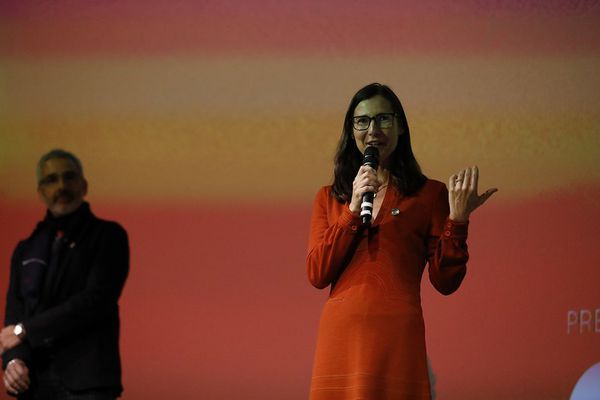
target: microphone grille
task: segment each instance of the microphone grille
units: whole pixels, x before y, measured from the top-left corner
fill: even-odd
[[[377,148],[377,147],[372,146],[368,146],[365,150],[363,157],[363,165],[369,165],[374,168],[376,169],[379,163],[379,152]]]

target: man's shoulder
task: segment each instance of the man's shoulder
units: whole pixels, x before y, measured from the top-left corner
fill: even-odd
[[[24,238],[22,236],[18,241],[16,246],[15,247],[16,251],[23,248],[24,247],[39,233],[42,227],[42,222],[44,221],[41,221],[37,222],[34,228],[28,236]]]
[[[31,240],[31,235],[30,237],[20,240],[16,245],[13,251],[13,256],[20,254],[26,247],[28,242]]]
[[[93,215],[93,219],[95,223],[99,226],[101,226],[106,229],[110,229],[121,230],[125,231],[125,229],[119,222],[102,218],[99,218]]]
[[[114,235],[127,237],[127,231],[120,223],[116,221],[99,218],[93,215],[92,218],[92,224],[94,228],[100,232],[105,233],[109,235]]]

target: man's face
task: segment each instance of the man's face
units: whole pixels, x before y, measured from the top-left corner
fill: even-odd
[[[56,158],[46,161],[42,168],[41,180],[38,186],[38,193],[42,201],[53,215],[57,217],[63,216],[71,213],[77,209],[84,201],[84,197],[87,193],[87,182],[83,177],[73,162],[66,158]]]

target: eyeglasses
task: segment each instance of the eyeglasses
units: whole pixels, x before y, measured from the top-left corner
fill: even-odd
[[[393,126],[394,121],[395,113],[380,113],[373,117],[365,116],[359,116],[353,117],[353,125],[354,129],[359,130],[367,130],[370,125],[372,120],[374,120],[380,128],[389,128]]]

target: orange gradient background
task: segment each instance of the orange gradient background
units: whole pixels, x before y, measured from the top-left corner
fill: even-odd
[[[422,281],[428,348],[437,399],[565,399],[585,370],[600,360],[600,331],[567,327],[567,312],[600,308],[599,230],[600,206],[600,6],[598,1],[370,1],[163,1],[5,1],[0,4],[0,305],[3,311],[11,253],[19,239],[26,238],[45,211],[35,197],[35,165],[41,154],[56,146],[70,150],[81,158],[90,187],[88,198],[96,215],[121,222],[129,232],[132,252],[131,273],[121,300],[124,399],[307,399],[320,309],[328,293],[310,287],[304,265],[312,199],[320,186],[331,182],[333,155],[349,99],[361,86],[376,81],[390,85],[403,101],[411,129],[414,151],[427,176],[444,182],[457,170],[477,163],[482,173],[480,188],[497,187],[501,190],[471,220],[469,244],[471,255],[467,277],[458,293],[445,298]]]

